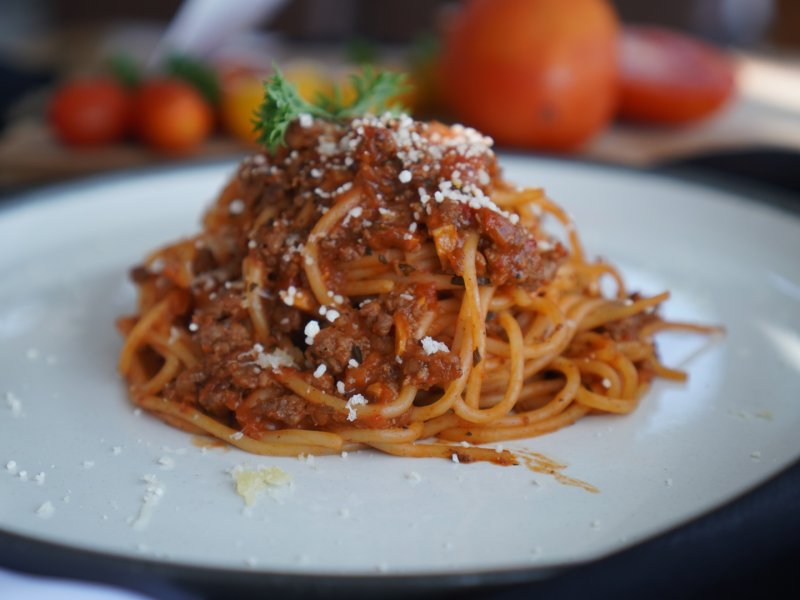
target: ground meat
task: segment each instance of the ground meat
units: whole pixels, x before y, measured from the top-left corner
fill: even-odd
[[[194,403],[202,386],[208,378],[208,374],[201,369],[193,368],[181,372],[170,386],[166,389],[166,395],[177,402],[186,403]]]
[[[230,414],[231,408],[235,408],[239,403],[241,396],[241,392],[231,389],[225,381],[210,381],[203,386],[198,395],[198,404],[209,414],[219,417],[225,417]]]
[[[403,369],[404,383],[410,384],[420,389],[425,390],[435,387],[440,387],[461,375],[460,361],[456,355],[451,352],[438,352],[432,355],[426,355],[419,350],[413,349],[405,356],[403,362]]]
[[[302,399],[281,383],[281,368],[293,369],[311,385],[342,397],[363,394],[372,404],[395,400],[403,385],[413,385],[423,392],[439,390],[461,375],[460,358],[452,351],[425,354],[419,340],[440,302],[460,293],[451,289],[464,279],[464,242],[470,232],[479,236],[476,266],[480,285],[518,285],[533,290],[552,278],[566,253],[561,246],[542,252],[532,234],[490,200],[500,174],[488,141],[463,128],[398,120],[366,118],[347,125],[318,120],[289,126],[284,147],[248,158],[204,219],[204,233],[196,239],[178,242],[161,253],[161,272],[153,266],[134,270],[133,279],[163,298],[177,289],[186,293],[185,305],[175,309],[175,326],[189,329],[199,364],[182,372],[163,392],[168,398],[200,407],[204,411],[251,434],[280,427],[320,427],[332,420],[346,424],[346,417]],[[358,205],[312,241],[309,236],[322,217],[353,193],[359,193]],[[346,291],[360,277],[350,278],[352,260],[365,265],[363,279],[394,287],[383,294]],[[255,265],[261,273],[257,294],[245,294],[244,271]],[[321,276],[332,300],[318,298],[309,281]],[[309,344],[303,329],[313,319],[322,327]],[[338,316],[329,322],[320,306],[333,300]],[[406,423],[410,414],[406,414],[373,427]],[[318,248],[315,265],[305,248],[313,241]],[[430,280],[451,282],[440,290]],[[442,338],[451,343],[452,331]],[[436,255],[425,245],[434,244]]]
[[[347,367],[351,360],[361,363],[372,349],[374,339],[361,327],[354,314],[350,316],[342,316],[331,325],[323,328],[316,336],[313,343],[307,350],[307,355],[312,365],[323,361],[332,373],[341,374]]]
[[[267,393],[257,395],[253,394],[238,407],[236,411],[237,420],[243,423],[258,424],[263,429],[274,423],[289,427],[297,427],[308,417],[310,408],[307,402],[294,394],[287,394],[276,384],[267,389]]]
[[[380,336],[387,336],[393,326],[393,320],[391,315],[384,311],[380,303],[373,301],[362,306],[359,310],[359,314],[361,318],[373,333]]]
[[[623,319],[609,322],[596,329],[598,332],[607,334],[614,340],[618,342],[635,341],[639,339],[639,333],[644,326],[659,319],[658,314],[650,312],[642,312]]]

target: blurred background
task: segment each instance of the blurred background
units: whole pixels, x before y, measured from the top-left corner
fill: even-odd
[[[615,0],[464,2],[449,0],[123,0],[0,0],[0,192],[129,167],[237,157],[254,149],[251,118],[262,97],[262,83],[276,64],[309,100],[339,85],[347,97],[348,75],[367,65],[408,72],[413,89],[398,98],[418,117],[467,122],[494,136],[501,150],[562,156],[646,168],[692,161],[733,165],[732,170],[767,170],[775,183],[796,190],[799,169],[786,167],[800,149],[800,3],[796,0],[672,0],[668,3]],[[613,53],[612,60],[579,59],[588,47]]]

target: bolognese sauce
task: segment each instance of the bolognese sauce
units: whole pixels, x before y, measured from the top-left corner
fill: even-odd
[[[559,244],[540,251],[532,234],[490,200],[493,187],[501,184],[490,140],[469,129],[388,117],[356,119],[344,126],[316,120],[305,126],[298,120],[288,131],[287,144],[273,156],[258,154],[245,160],[203,222],[208,236],[194,243],[190,282],[179,276],[186,248],[180,244],[161,253],[159,262],[135,268],[134,279],[140,284],[149,282],[163,294],[177,292],[185,301],[184,317],[202,358],[165,387],[164,396],[172,401],[195,405],[211,415],[240,426],[246,434],[282,427],[319,427],[348,417],[306,401],[286,388],[272,370],[260,366],[260,355],[284,356],[284,370],[292,370],[322,390],[349,398],[360,395],[370,403],[386,403],[396,398],[405,382],[424,392],[439,389],[462,374],[458,358],[441,340],[434,350],[414,334],[421,322],[449,294],[423,276],[432,273],[453,289],[463,288],[463,245],[466,231],[479,233],[477,276],[497,287],[510,283],[533,291],[551,278],[566,252]],[[319,267],[333,295],[331,308],[319,304],[308,292],[303,245],[316,221],[345,193],[359,189],[360,201],[319,244]],[[266,277],[257,295],[269,320],[269,339],[257,340],[242,300],[245,284],[240,267],[245,259],[259,264]],[[392,271],[385,293],[359,293],[351,283],[359,258],[375,256]],[[403,262],[408,254],[424,252],[432,239],[435,252],[424,264]],[[367,422],[362,425],[383,427],[408,423],[409,410],[394,419]],[[399,347],[391,331],[405,340]]]
[[[140,296],[137,314],[118,321],[126,340],[119,361],[134,402],[179,427],[212,435],[248,451],[266,454],[333,453],[367,446],[400,456],[439,456],[463,462],[483,459],[510,465],[518,460],[508,452],[473,445],[544,434],[570,424],[592,412],[626,413],[633,410],[653,377],[685,378],[659,362],[652,334],[671,327],[707,333],[714,328],[663,321],[656,311],[669,293],[648,297],[626,291],[621,275],[608,262],[587,260],[569,216],[539,190],[516,188],[503,180],[490,140],[470,128],[423,122],[388,114],[333,121],[302,114],[289,125],[283,147],[247,158],[206,213],[200,234],[156,251],[131,272]],[[545,217],[561,223],[565,234],[557,238],[543,227]],[[616,293],[608,293],[601,281],[609,277],[616,284]]]

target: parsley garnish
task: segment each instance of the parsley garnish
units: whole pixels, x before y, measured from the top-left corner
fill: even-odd
[[[384,71],[377,72],[366,66],[360,74],[351,75],[350,79],[355,95],[353,101],[347,105],[343,105],[341,89],[335,88],[331,96],[320,95],[314,103],[308,102],[300,96],[294,85],[285,79],[279,68],[275,67],[275,74],[264,83],[265,98],[255,115],[254,126],[259,142],[273,152],[283,143],[288,126],[301,115],[305,114],[331,121],[340,121],[353,118],[369,112],[379,113],[390,112],[397,113],[403,109],[399,106],[389,104],[392,100],[406,89],[404,74]]]

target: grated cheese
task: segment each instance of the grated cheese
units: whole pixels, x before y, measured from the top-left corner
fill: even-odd
[[[128,520],[133,529],[140,530],[145,529],[149,522],[155,508],[164,495],[165,489],[154,475],[148,475],[142,476],[142,480],[146,485],[145,492],[142,498],[140,509],[136,517]]]
[[[22,402],[13,392],[9,391],[5,393],[5,399],[13,417],[19,417],[23,415]]]
[[[435,354],[439,352],[448,352],[450,351],[447,345],[440,341],[436,340],[429,336],[427,336],[421,340],[423,349],[426,355],[431,355]]]
[[[365,397],[361,394],[355,394],[349,398],[345,406],[348,410],[347,420],[352,422],[356,420],[357,416],[357,411],[356,407],[362,405],[366,405],[367,401]]]
[[[284,303],[289,306],[294,306],[295,299],[298,289],[294,286],[290,286],[285,290],[281,290],[278,292],[279,296]]]
[[[253,506],[264,489],[281,487],[290,484],[291,480],[290,474],[277,467],[264,467],[253,470],[238,466],[231,471],[236,487],[236,491],[244,500],[247,507]]]
[[[265,353],[262,351],[258,352],[254,362],[262,369],[267,369],[276,370],[282,367],[291,367],[295,365],[294,360],[290,354],[284,350],[279,348],[277,348],[269,353]]]
[[[55,512],[55,508],[51,501],[46,501],[37,508],[36,512],[37,516],[43,519],[48,519],[52,517]]]
[[[228,210],[230,214],[234,215],[238,215],[243,213],[245,209],[245,202],[241,199],[236,199],[232,200],[228,206]]]
[[[319,333],[321,329],[317,320],[310,320],[307,324],[304,329],[304,333],[306,337],[305,341],[307,345],[313,345],[314,339]]]
[[[301,113],[298,118],[299,123],[301,127],[306,128],[310,128],[313,124],[313,118],[310,114],[306,113]]]

